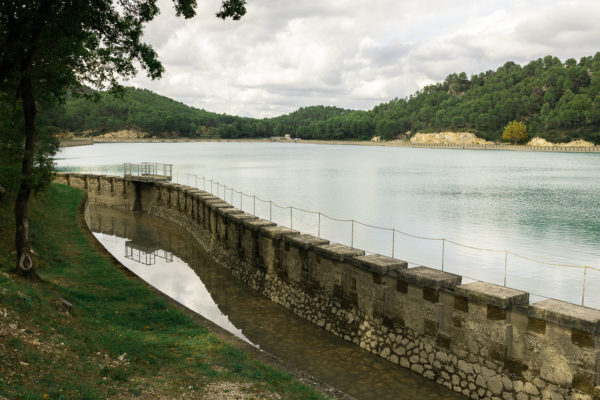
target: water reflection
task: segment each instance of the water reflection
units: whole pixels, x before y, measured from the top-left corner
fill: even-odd
[[[458,399],[463,398],[445,388],[362,350],[327,333],[268,300],[234,278],[225,270],[215,265],[189,234],[173,224],[141,214],[128,213],[94,206],[86,211],[86,221],[98,239],[116,258],[140,277],[168,295],[224,328],[325,382],[359,399]],[[146,257],[141,257],[141,263],[125,256],[123,249],[128,243],[131,249],[138,249],[141,254],[152,255],[153,264],[146,263]],[[170,254],[170,257],[159,257],[158,254]]]
[[[167,263],[173,261],[173,253],[165,250],[157,249],[150,247],[131,241],[125,241],[125,258],[135,261],[141,264],[148,265],[152,265],[156,263],[156,257],[164,259]]]
[[[145,214],[123,212],[107,208],[94,207],[86,210],[86,221],[96,237],[108,251],[124,265],[141,278],[172,298],[248,342],[252,343],[229,319],[218,307],[205,285],[194,271],[190,269],[185,261],[180,258],[182,253],[193,259],[197,259],[193,253],[199,251],[187,243],[191,239],[175,225],[161,223],[158,229],[151,229],[152,220]]]

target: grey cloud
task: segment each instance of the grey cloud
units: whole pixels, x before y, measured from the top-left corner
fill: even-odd
[[[365,60],[370,64],[384,67],[397,64],[400,60],[408,54],[410,50],[410,45],[400,42],[390,42],[392,43],[380,44],[374,43],[371,45],[367,45],[360,49],[358,57]]]
[[[374,0],[367,2],[348,0],[323,1],[311,0],[296,2],[276,0],[253,0],[248,3],[248,13],[240,22],[222,21],[213,17],[220,0],[200,0],[198,17],[186,22],[174,16],[171,0],[159,0],[164,13],[148,27],[145,38],[156,48],[167,71],[162,81],[151,81],[142,75],[131,81],[136,85],[211,111],[253,116],[267,116],[290,112],[299,107],[318,104],[333,105],[348,108],[367,109],[395,97],[405,97],[427,84],[444,79],[449,73],[465,71],[469,74],[496,68],[510,60],[521,63],[550,54],[564,58],[591,55],[600,49],[600,1],[541,1],[493,0],[475,3],[470,1]]]
[[[255,87],[240,85],[236,87],[243,88],[255,88],[265,90],[271,93],[282,94],[293,96],[310,97],[322,95],[325,96],[338,95],[343,95],[348,93],[348,91],[341,87],[336,87],[321,85],[316,86],[316,85],[309,86],[300,84],[296,85],[266,84],[259,87]]]
[[[515,30],[515,40],[545,49],[553,51],[552,55],[579,58],[573,53],[579,53],[580,56],[591,55],[600,49],[600,9],[597,2],[583,2],[583,5],[567,5],[550,11],[544,14],[522,22]],[[581,52],[589,52],[584,54]]]

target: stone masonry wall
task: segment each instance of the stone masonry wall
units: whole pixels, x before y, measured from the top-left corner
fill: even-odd
[[[270,299],[329,332],[390,361],[390,366],[399,365],[473,399],[535,400],[600,399],[600,311],[554,300],[547,300],[529,305],[529,293],[481,282],[462,284],[460,276],[425,267],[407,268],[406,262],[377,255],[366,255],[363,251],[294,231],[245,213],[204,191],[171,183],[142,184],[124,181],[118,177],[59,173],[55,181],[87,191],[90,203],[132,210],[142,210],[176,223],[192,233],[222,267]]]

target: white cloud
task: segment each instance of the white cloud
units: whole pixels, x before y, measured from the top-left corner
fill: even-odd
[[[451,2],[440,0],[373,0],[369,1],[345,0],[291,2],[278,0],[249,0],[247,15],[240,21],[221,21],[214,16],[220,4],[219,0],[199,1],[198,16],[191,20],[175,18],[171,0],[159,0],[162,14],[148,26],[145,38],[158,52],[167,72],[161,80],[151,81],[142,73],[130,83],[210,111],[257,117],[280,115],[302,106],[321,104],[361,109],[367,109],[395,97],[405,97],[427,84],[444,79],[449,73],[465,71],[470,74],[496,68],[509,60],[522,63],[550,54],[564,59],[595,54],[600,48],[600,5],[599,1],[491,0],[477,2],[462,0]]]

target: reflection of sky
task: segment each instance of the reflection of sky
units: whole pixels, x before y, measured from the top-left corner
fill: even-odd
[[[156,262],[152,265],[145,265],[132,260],[125,257],[125,243],[127,239],[101,233],[93,233],[99,241],[115,258],[138,276],[162,292],[221,327],[250,343],[240,329],[236,328],[220,310],[213,300],[205,286],[193,270],[183,261],[173,254],[173,262],[166,262],[164,258],[156,257]]]
[[[426,237],[445,238],[475,247],[508,250],[534,259],[563,264],[600,267],[600,154],[546,153],[498,151],[477,151],[274,143],[166,143],[162,144],[100,144],[62,149],[56,162],[60,170],[84,170],[118,175],[122,173],[122,163],[148,161],[173,163],[179,182],[188,183],[185,172],[198,174],[283,206],[291,205],[308,210],[317,210],[332,217],[356,220]],[[508,257],[507,283],[521,289],[579,303],[582,291],[583,272],[556,268],[514,257]],[[353,246],[389,256],[394,242],[394,257],[436,268],[441,266],[442,246],[440,241],[426,241],[355,224]],[[446,245],[445,266],[448,271],[496,283],[504,282],[504,254]],[[320,235],[334,242],[351,245],[352,223],[331,220],[321,214]],[[293,210],[293,229],[317,235],[319,215]],[[269,203],[251,197],[243,197],[243,209],[268,220],[270,214]],[[276,223],[289,227],[290,211],[272,205],[271,215]],[[600,306],[600,292],[586,290],[586,305]],[[237,192],[233,197],[233,205],[240,208],[240,198]],[[224,197],[232,203],[231,190]],[[597,278],[587,278],[598,284]]]

